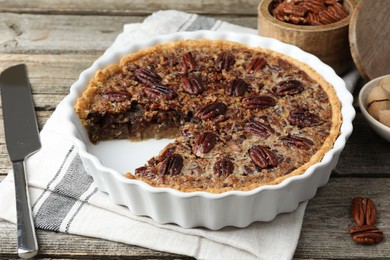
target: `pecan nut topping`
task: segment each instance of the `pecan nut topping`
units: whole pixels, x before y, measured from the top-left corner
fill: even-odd
[[[270,96],[269,96],[263,95],[265,96],[252,96],[246,97],[242,100],[242,104],[245,108],[252,109],[263,109],[275,106],[277,104],[276,103],[275,99]]]
[[[262,169],[275,167],[278,165],[278,161],[276,155],[268,148],[263,146],[259,146],[257,145],[248,150],[249,154],[249,155],[253,163],[258,167]]]
[[[235,56],[229,52],[222,52],[217,58],[215,62],[215,69],[219,72],[223,71],[221,70],[229,71],[234,64],[235,62]]]
[[[233,173],[234,169],[234,165],[230,159],[224,158],[219,160],[214,164],[213,170],[215,174],[219,177],[225,176],[226,177]]]
[[[214,103],[210,103],[203,106],[195,113],[195,116],[203,120],[208,120],[216,118],[219,116],[224,115],[227,110],[227,105],[221,102],[212,102]]]
[[[217,142],[217,137],[214,133],[210,132],[205,132],[198,136],[198,138],[197,138],[193,148],[193,152],[195,155],[204,154],[208,153],[213,149]]]
[[[248,85],[244,80],[240,79],[232,79],[228,84],[225,89],[225,93],[230,96],[243,96],[245,93],[248,87]]]
[[[289,147],[295,147],[299,149],[308,150],[309,150],[312,145],[314,145],[313,141],[310,141],[312,140],[306,138],[293,135],[290,135],[286,136],[281,138],[281,139],[283,143]]]
[[[256,57],[257,58],[253,58],[249,64],[248,64],[246,68],[247,72],[251,73],[259,71],[267,65],[267,63],[265,59],[264,58]]]
[[[101,94],[102,98],[106,99],[110,101],[117,102],[122,102],[131,99],[131,94],[126,91],[120,91],[110,90],[112,91],[108,91]]]
[[[152,87],[145,87],[144,91],[145,95],[151,99],[154,99],[162,97],[162,98],[166,100],[170,100],[174,99],[177,95],[177,93],[173,90],[165,86],[161,85],[156,85]]]
[[[182,156],[177,154],[173,154],[165,158],[166,159],[162,162],[160,167],[159,170],[160,175],[172,175],[170,176],[178,175],[180,174],[183,167],[183,160]]]
[[[204,90],[204,88],[202,82],[199,78],[194,76],[189,76],[191,77],[183,77],[182,80],[182,87],[184,90],[186,92],[193,95],[197,95],[203,92]]]
[[[139,68],[135,70],[135,75],[138,80],[147,85],[151,87],[152,87],[159,84],[161,82],[162,78],[156,73],[149,69],[145,68]]]
[[[272,133],[275,131],[270,127],[271,126],[265,124],[258,121],[252,120],[250,120],[245,123],[245,129],[249,132],[255,135],[261,136],[266,138],[267,137]]]
[[[304,90],[304,88],[302,84],[303,83],[298,80],[286,80],[280,82],[272,88],[275,94],[280,97],[288,95],[294,95],[300,93]]]
[[[182,73],[186,73],[190,71],[192,71],[196,69],[196,65],[197,65],[195,60],[191,53],[192,52],[189,52],[181,56],[180,60],[180,64],[182,68]]]
[[[301,127],[309,127],[318,125],[322,123],[320,117],[312,113],[311,113],[307,110],[299,108],[295,110],[291,111],[288,117],[288,121],[293,125],[295,125]]]

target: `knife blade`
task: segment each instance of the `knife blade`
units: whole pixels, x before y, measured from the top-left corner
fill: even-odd
[[[29,198],[25,167],[25,158],[39,150],[41,146],[33,101],[26,66],[23,64],[18,64],[3,71],[0,76],[0,86],[6,144],[10,159],[13,166],[15,185],[17,219],[18,255],[23,258],[29,258],[35,256],[38,251],[38,245],[36,237]]]

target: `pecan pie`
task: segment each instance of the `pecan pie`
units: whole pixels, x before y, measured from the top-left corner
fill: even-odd
[[[308,167],[320,161],[324,155],[332,146],[339,133],[341,122],[340,104],[333,87],[310,67],[290,57],[273,51],[220,40],[183,40],[176,42],[162,44],[130,54],[122,58],[119,64],[111,65],[97,72],[76,104],[75,109],[87,131],[92,142],[110,139],[129,139],[134,141],[152,138],[176,138],[157,155],[131,173],[126,173],[127,177],[144,181],[153,186],[168,187],[184,191],[206,191],[216,193],[232,190],[250,190],[265,184],[276,184],[291,176],[304,173]]]

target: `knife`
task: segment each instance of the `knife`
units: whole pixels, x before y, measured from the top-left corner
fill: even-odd
[[[25,168],[25,158],[41,148],[40,140],[31,91],[25,64],[20,64],[9,68],[2,72],[0,76],[0,86],[4,125],[6,144],[10,159],[13,166],[15,185],[17,220],[18,255],[22,258],[29,258],[35,256],[38,251],[38,247],[29,199]]]

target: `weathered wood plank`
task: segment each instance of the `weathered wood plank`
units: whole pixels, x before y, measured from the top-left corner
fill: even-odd
[[[197,13],[215,14],[256,15],[257,13],[258,0],[217,1],[209,0],[198,1],[154,0],[131,0],[117,1],[113,2],[88,0],[84,1],[71,0],[63,1],[51,1],[49,5],[45,0],[30,1],[20,0],[6,1],[4,0],[0,2],[0,11],[7,12],[25,13],[74,14],[94,14],[121,15],[148,14],[160,10],[165,10],[172,9]]]
[[[139,23],[143,21],[145,17],[141,16],[85,16],[63,15],[39,15],[6,13],[2,13],[0,17],[0,53],[54,53],[58,54],[69,53],[77,53],[100,54],[112,44],[116,37],[123,29],[123,24],[134,23]],[[233,23],[253,28],[257,28],[257,17],[240,18],[234,17],[215,17]]]
[[[387,239],[375,246],[363,246],[355,244],[351,239],[347,231],[353,224],[350,214],[351,199],[356,196],[363,196],[372,198],[376,204],[379,215],[377,225],[386,235],[390,234],[390,225],[387,221],[390,217],[390,202],[387,195],[390,184],[390,179],[384,178],[377,179],[373,178],[331,178],[329,183],[318,191],[316,197],[309,202],[305,215],[300,239],[295,254],[295,258],[342,259],[358,258],[363,259],[382,259],[390,256],[390,243]],[[96,239],[38,230],[37,234],[41,249],[39,257],[72,258],[95,258],[121,256],[127,256],[139,259],[145,258],[172,259],[187,259],[184,257],[133,246]],[[15,226],[5,221],[0,220],[0,236],[1,240],[0,253],[0,258],[15,257],[16,238],[15,233]]]
[[[373,246],[363,246],[354,243],[347,232],[348,229],[353,226],[350,210],[352,198],[358,196],[369,197],[375,202],[378,213],[377,226],[384,231],[385,237],[388,237],[390,233],[390,208],[388,195],[390,184],[390,179],[386,178],[331,178],[329,183],[318,191],[317,195],[309,203],[304,217],[303,228],[295,256],[299,258],[336,259],[368,259],[372,258],[383,259],[390,257],[390,243],[388,239],[377,245]]]
[[[58,53],[56,54],[77,52],[94,54],[103,52],[113,41],[116,37],[123,29],[123,24],[130,23],[140,22],[144,19],[141,17],[125,17],[91,16],[37,15],[4,13],[0,17],[0,52],[5,53]]]
[[[70,86],[77,80],[81,72],[89,67],[101,54],[52,54],[44,55],[46,54],[2,54],[0,57],[0,71],[17,64],[22,63],[26,64],[33,94],[41,94],[66,95],[69,91]]]
[[[354,130],[345,147],[340,157],[339,162],[335,170],[336,173],[341,175],[366,176],[390,176],[390,143],[386,141],[374,132],[368,125],[361,113],[358,113],[353,123]]]
[[[66,234],[60,234],[52,232],[37,230],[37,235],[39,246],[39,255],[36,259],[46,258],[44,257],[69,259],[73,258],[82,259],[95,259],[99,258],[110,259],[115,259],[122,255],[126,255],[126,257],[134,257],[138,259],[153,258],[157,258],[166,259],[170,258],[181,259],[185,259],[187,258],[168,253],[155,251],[149,249],[133,246],[97,239]],[[16,257],[16,226],[13,224],[0,219],[0,238],[8,238],[3,240],[0,249],[0,258],[4,259],[6,257]]]

